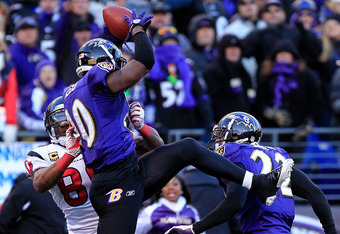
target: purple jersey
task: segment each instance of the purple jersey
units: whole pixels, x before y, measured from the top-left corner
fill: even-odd
[[[290,233],[290,229],[295,216],[293,195],[291,188],[290,178],[287,178],[279,189],[279,195],[271,206],[267,206],[260,202],[254,193],[250,190],[242,210],[237,214],[242,228],[243,233]],[[267,173],[276,168],[285,160],[289,157],[286,151],[280,148],[276,148],[251,144],[226,143],[223,147],[219,148],[216,152],[235,163],[242,163],[245,167],[245,169],[255,174]]]
[[[110,63],[103,62],[92,67],[83,78],[76,83],[66,88],[63,96],[64,100],[65,110],[67,117],[77,129],[80,134],[75,136],[80,138],[83,147],[82,151],[87,167],[91,168],[95,171],[105,166],[122,162],[126,158],[135,150],[135,144],[133,138],[129,131],[125,126],[124,122],[129,108],[126,97],[123,91],[116,93],[111,93],[106,83],[106,75],[114,69]]]
[[[199,217],[198,212],[196,208],[186,203],[186,199],[181,196],[177,202],[172,202],[164,198],[160,198],[157,202],[147,207],[141,211],[138,218],[136,230],[135,234],[144,234],[146,233],[151,234],[164,233],[168,230],[174,226],[181,225],[189,225],[199,221]]]

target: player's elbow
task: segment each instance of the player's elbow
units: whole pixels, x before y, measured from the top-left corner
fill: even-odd
[[[33,186],[35,190],[39,193],[45,193],[48,189],[46,185],[44,185],[44,183],[38,179],[34,178],[33,182]]]
[[[48,190],[42,186],[41,186],[37,184],[33,183],[33,186],[36,191],[36,192],[40,193],[44,193]]]

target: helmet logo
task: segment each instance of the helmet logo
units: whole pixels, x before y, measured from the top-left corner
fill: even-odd
[[[97,40],[94,40],[92,41],[87,45],[96,47],[99,46],[105,46],[107,48],[106,42],[108,41],[101,39]]]
[[[98,63],[98,67],[102,69],[102,70],[106,70],[108,72],[113,70],[114,69],[114,65],[113,67],[112,63],[106,62],[100,62],[102,63]]]

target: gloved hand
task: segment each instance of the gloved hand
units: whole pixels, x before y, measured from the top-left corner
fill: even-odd
[[[3,134],[3,139],[5,143],[7,146],[16,141],[17,136],[17,132],[18,128],[17,125],[13,124],[7,124],[5,127]]]
[[[133,35],[132,36],[132,31],[135,26],[140,25],[143,27],[144,31],[146,31],[148,27],[151,23],[151,18],[152,20],[153,16],[148,16],[145,18],[143,18],[146,12],[147,11],[142,11],[140,15],[138,17],[136,14],[136,10],[135,8],[132,12],[132,18],[129,18],[126,14],[125,16],[125,20],[128,22],[129,26],[129,33],[125,41],[130,41]]]
[[[305,123],[307,124],[303,124],[297,127],[297,131],[296,129],[294,136],[293,135],[292,140],[296,142],[301,140],[305,138],[312,130],[312,124],[310,123]]]
[[[135,101],[129,105],[129,119],[131,123],[135,128],[136,130],[140,130],[144,125],[144,109],[143,109],[138,101]]]
[[[195,234],[193,230],[193,225],[181,225],[179,226],[175,226],[170,229],[169,230],[164,233],[166,234]]]
[[[75,128],[74,126],[70,126],[66,132],[66,148],[67,154],[72,155],[70,156],[76,157],[80,155],[81,153],[79,141],[74,137],[73,132]]]
[[[297,19],[295,22],[295,23],[296,28],[301,32],[299,33],[304,34],[308,31],[304,28],[303,22],[301,20]]]
[[[286,110],[282,109],[270,108],[266,108],[265,112],[264,110],[264,115],[265,117],[274,121],[281,127],[287,127],[291,125],[292,121],[292,119],[290,113]]]
[[[287,127],[291,125],[292,121],[292,119],[290,113],[286,110],[280,109],[275,111],[274,119],[279,126],[282,127]]]
[[[103,25],[103,30],[105,37],[106,35],[106,39],[107,39],[115,44],[115,45],[120,46],[125,42],[113,36],[106,25],[106,24]]]

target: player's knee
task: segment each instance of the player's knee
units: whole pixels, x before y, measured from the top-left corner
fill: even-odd
[[[194,139],[190,137],[187,137],[183,139],[180,141],[184,144],[183,145],[190,147],[196,147],[199,143]]]

